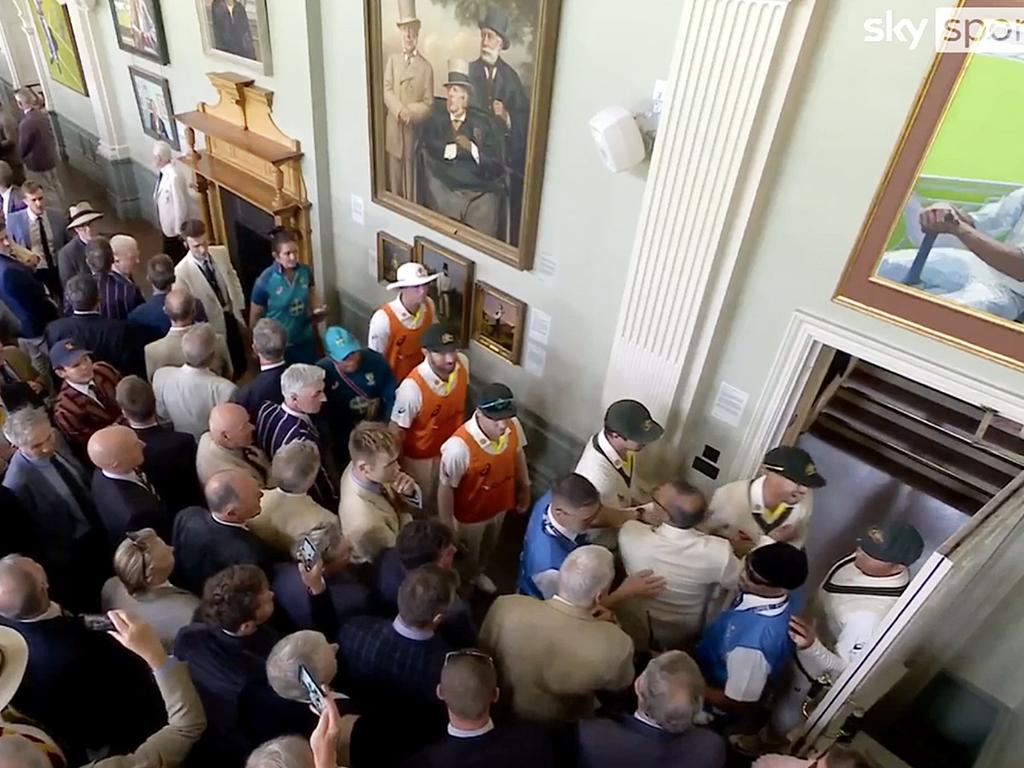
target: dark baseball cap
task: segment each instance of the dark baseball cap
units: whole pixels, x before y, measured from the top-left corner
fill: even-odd
[[[85,349],[72,339],[63,339],[54,343],[51,347],[49,353],[51,364],[54,368],[63,368],[76,364],[82,356],[92,354],[89,350]]]
[[[664,433],[663,427],[653,419],[649,409],[638,401],[626,399],[615,402],[608,409],[605,416],[604,424],[606,429],[616,433],[628,440],[645,445],[658,440]]]
[[[450,328],[442,324],[433,324],[423,334],[421,342],[421,346],[429,351],[437,353],[442,353],[454,351],[459,348],[459,341],[457,335],[452,332]]]
[[[889,522],[869,527],[858,540],[858,547],[870,557],[884,562],[909,566],[918,560],[923,553],[924,543],[920,534],[914,526],[900,522]]]
[[[477,407],[486,417],[497,420],[511,418],[517,415],[517,411],[513,393],[509,387],[500,383],[493,383],[484,386],[480,393]]]
[[[808,488],[820,488],[826,486],[826,479],[819,474],[811,456],[803,449],[793,446],[779,446],[769,451],[764,458],[764,465],[767,470],[781,475],[791,481]]]
[[[759,580],[768,586],[794,591],[804,584],[808,575],[808,560],[805,552],[787,543],[778,542],[754,549],[747,557],[747,566]]]

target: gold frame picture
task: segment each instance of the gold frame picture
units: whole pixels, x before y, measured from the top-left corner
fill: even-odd
[[[253,56],[243,55],[222,47],[218,47],[211,5],[219,0],[195,0],[204,53],[224,59],[239,67],[265,75],[273,75],[272,54],[266,0],[235,0],[245,11],[248,23],[249,35],[243,35],[240,40],[231,26],[224,29],[225,40],[243,51],[251,41]],[[254,13],[255,18],[250,18],[250,13]],[[247,42],[246,37],[252,38]]]
[[[364,0],[373,201],[521,270],[532,269],[539,216],[561,0],[494,0],[489,4],[477,4],[481,18],[466,18],[462,5],[440,0]],[[502,32],[488,54],[497,49],[497,77],[485,74],[484,39],[494,27]],[[408,56],[403,53],[402,28],[422,24],[421,46]],[[452,123],[449,114],[456,85],[461,85],[467,105],[464,118]]]
[[[519,364],[523,346],[527,305],[523,302],[485,283],[477,281],[474,288],[471,340],[515,366]]]
[[[397,281],[397,268],[403,264],[414,261],[413,246],[406,242],[384,231],[378,231],[376,238],[377,264],[377,282],[384,285]],[[389,249],[394,249],[390,255],[397,256],[405,256],[403,258],[386,259],[386,253]],[[401,252],[396,254],[395,251]]]
[[[439,322],[445,322],[458,332],[461,346],[466,347],[469,343],[472,309],[475,263],[423,237],[415,237],[413,260],[423,264],[431,274],[441,273],[441,277],[429,285],[430,295],[434,302]]]

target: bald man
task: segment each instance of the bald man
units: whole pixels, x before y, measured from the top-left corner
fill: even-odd
[[[112,317],[125,320],[130,312],[143,303],[143,297],[134,280],[134,272],[140,263],[140,256],[138,244],[135,238],[125,235],[114,235],[109,241],[111,256],[110,269],[106,274],[108,286],[101,286],[101,294],[106,300],[105,306]],[[89,244],[98,243],[103,238],[97,238]]]
[[[182,347],[182,336],[196,324],[196,301],[187,287],[172,287],[165,296],[163,310],[172,325],[165,337],[146,345],[145,350],[145,358],[147,377],[152,382],[155,373],[159,368],[169,366],[182,366],[185,362],[185,357]],[[214,358],[210,367],[215,374],[229,380],[233,378],[233,370],[226,343],[222,337],[216,336]]]
[[[170,532],[172,519],[165,505],[142,470],[144,445],[131,427],[115,425],[98,430],[89,440],[87,447],[89,459],[95,466],[91,487],[98,514],[105,529],[109,545],[114,549],[123,541],[127,533],[149,527],[157,531],[165,541]]]
[[[243,406],[233,403],[224,403],[211,409],[208,425],[209,430],[200,437],[196,460],[197,472],[201,483],[206,484],[216,473],[229,469],[242,471],[257,481],[261,487],[267,487],[270,467],[270,461],[264,452],[254,445],[255,434],[249,415]]]
[[[172,536],[176,564],[172,582],[200,595],[207,578],[232,565],[251,564],[268,571],[278,557],[272,549],[247,529],[247,522],[259,515],[262,492],[259,484],[252,476],[241,470],[231,469],[216,473],[206,483],[204,489],[208,508],[190,507],[180,512],[175,518]]]

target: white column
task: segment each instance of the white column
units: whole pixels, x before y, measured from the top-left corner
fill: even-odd
[[[782,105],[815,0],[704,0],[684,3],[669,78],[666,112],[662,116],[641,210],[603,393],[605,404],[621,397],[637,398],[648,405],[655,417],[678,429],[690,403],[676,399],[689,387],[688,378],[699,376],[708,347],[702,332],[714,326],[740,245]]]
[[[20,88],[22,84],[22,80],[14,59],[12,48],[8,38],[7,30],[2,20],[0,20],[0,49],[11,75],[12,81],[12,85],[15,89]]]
[[[39,41],[32,13],[25,4],[26,0],[16,0],[16,7],[21,25],[22,32],[26,35],[27,41],[35,68],[39,84],[48,110],[53,108],[48,72]]]
[[[129,148],[125,140],[114,96],[114,91],[104,69],[104,64],[98,53],[98,48],[91,11],[97,6],[97,0],[57,0],[69,8],[89,95],[89,100],[95,116],[99,141],[98,150],[101,155],[110,160],[129,158]],[[104,17],[103,21],[109,23],[109,19]]]

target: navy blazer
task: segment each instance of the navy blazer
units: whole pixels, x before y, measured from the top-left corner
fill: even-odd
[[[273,567],[271,584],[276,608],[295,629],[316,629],[323,624],[314,614],[307,587],[303,583],[298,572],[297,564],[292,562],[280,562]],[[342,573],[326,577],[327,591],[333,605],[337,622],[342,623],[350,617],[369,613],[371,605],[369,590],[349,575]]]
[[[143,452],[144,456],[143,469],[172,517],[182,509],[192,506],[201,506],[205,501],[197,473],[196,463],[197,445],[193,436],[157,425],[134,430],[144,444]]]
[[[190,507],[178,513],[173,523],[172,538],[176,560],[173,583],[198,595],[202,594],[203,587],[207,579],[229,566],[239,564],[253,564],[269,572],[274,561],[279,559],[274,551],[252,533],[243,528],[223,524],[214,520],[210,512],[202,507]]]
[[[626,764],[634,768],[673,768],[684,765],[688,768],[725,768],[727,753],[724,738],[708,729],[695,726],[681,733],[671,733],[645,724],[631,715],[624,715],[614,719],[602,718],[583,720],[579,726],[579,768],[618,768]]]
[[[171,326],[170,320],[163,310],[167,293],[155,292],[142,303],[129,312],[127,319],[130,324],[141,326],[146,332],[146,343],[158,340],[167,335]],[[195,322],[207,322],[207,316],[201,301],[197,299],[195,303]]]
[[[170,538],[172,518],[161,499],[134,481],[109,478],[97,468],[93,474],[91,488],[99,517],[105,528],[109,544],[113,550],[125,539],[127,533],[146,528],[153,528],[166,543]]]
[[[420,751],[417,755],[406,763],[406,768],[520,768],[525,765],[531,768],[553,768],[556,764],[551,735],[538,726],[527,724],[498,724],[493,730],[480,736],[461,738],[448,735]]]
[[[126,321],[105,318],[95,313],[85,313],[57,319],[46,325],[45,337],[48,348],[61,339],[71,339],[92,353],[93,361],[107,362],[124,375],[134,374],[146,378],[144,355],[145,341],[139,327],[129,325]]]
[[[232,398],[232,402],[242,405],[249,414],[251,422],[256,425],[259,409],[264,402],[271,402],[277,404],[282,404],[283,400],[280,384],[281,377],[287,366],[284,363],[261,372],[249,382],[238,389]]]
[[[43,336],[47,324],[58,317],[57,307],[48,298],[42,283],[36,279],[33,270],[5,254],[0,254],[0,299],[17,319],[20,326],[20,337],[35,338]]]
[[[42,212],[50,225],[53,240],[51,244],[52,268],[58,268],[58,253],[67,243],[69,238],[67,229],[68,221],[66,216],[55,210],[48,208]],[[11,240],[26,248],[31,249],[31,228],[33,224],[27,207],[10,214],[6,219],[6,227]]]

